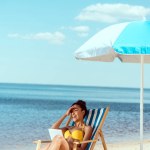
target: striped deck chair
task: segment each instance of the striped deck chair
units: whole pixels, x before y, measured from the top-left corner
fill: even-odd
[[[92,109],[88,110],[88,112],[86,116],[85,117],[84,121],[86,125],[90,125],[93,129],[91,140],[80,142],[74,142],[74,145],[73,150],[76,150],[77,149],[77,145],[80,144],[84,143],[88,143],[87,148],[86,146],[86,150],[93,150],[97,141],[100,140],[101,140],[104,150],[107,150],[107,148],[104,137],[102,130],[102,125],[103,127],[104,122],[109,111],[109,107],[105,107],[107,108]]]
[[[92,109],[88,110],[88,112],[86,116],[85,117],[84,121],[86,125],[90,125],[93,129],[91,140],[79,142],[74,142],[73,146],[73,150],[77,150],[77,145],[80,144],[84,143],[88,143],[87,148],[86,146],[86,150],[93,150],[97,141],[98,141],[100,137],[100,139],[102,143],[104,150],[107,150],[107,148],[104,137],[102,130],[102,125],[103,127],[104,122],[109,111],[109,107],[105,107],[107,108]],[[47,140],[43,141],[39,140],[33,142],[37,144],[36,150],[39,150],[42,143],[48,143],[51,141]],[[70,117],[66,124],[67,127],[70,123],[73,125],[73,123],[69,122],[71,121],[71,117]]]

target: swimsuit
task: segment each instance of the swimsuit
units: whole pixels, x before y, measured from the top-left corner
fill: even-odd
[[[71,137],[76,140],[79,140],[80,142],[83,141],[83,136],[84,138],[83,131],[81,130],[75,130],[71,132],[68,130],[64,133],[65,140],[66,139],[69,137]]]

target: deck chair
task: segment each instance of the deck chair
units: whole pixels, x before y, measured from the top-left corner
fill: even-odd
[[[107,150],[107,148],[104,137],[102,130],[102,125],[103,127],[104,122],[109,111],[109,107],[105,107],[107,108],[90,109],[88,111],[87,115],[85,117],[84,121],[86,125],[90,125],[93,129],[91,140],[79,142],[74,142],[73,146],[73,150],[76,150],[77,149],[77,145],[80,144],[84,143],[88,143],[87,148],[86,146],[86,150],[93,150],[97,141],[100,140],[101,140],[103,147],[104,150]],[[34,141],[35,144],[37,144],[36,150],[40,150],[40,147],[42,143],[48,143],[52,142],[50,140],[46,140],[42,141],[40,140]],[[71,117],[70,117],[66,124],[67,127],[69,124],[73,125],[73,123],[71,121]]]

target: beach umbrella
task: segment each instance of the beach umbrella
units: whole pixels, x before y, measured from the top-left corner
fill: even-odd
[[[141,75],[140,96],[140,150],[144,149],[143,148],[143,106],[144,98],[143,94],[144,84],[144,63],[150,63],[150,21],[142,20],[144,21],[139,21],[127,22],[116,24],[109,26],[103,29],[97,33],[78,49],[75,52],[75,57],[78,59],[84,60],[97,61],[110,62],[117,58],[122,62],[133,63],[140,63],[141,69]]]

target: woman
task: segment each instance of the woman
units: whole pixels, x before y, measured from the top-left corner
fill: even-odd
[[[73,142],[76,141],[83,141],[88,140],[91,138],[92,132],[92,127],[90,126],[85,125],[84,121],[83,120],[87,113],[86,102],[81,100],[78,100],[78,101],[72,104],[72,105],[67,111],[57,122],[53,124],[51,128],[56,129],[60,129],[63,131],[64,137],[60,136],[55,136],[51,144],[47,145],[47,147],[43,150],[72,150],[73,148]],[[75,123],[74,126],[68,126],[61,128],[60,127],[60,126],[65,118],[70,115],[71,114],[72,119],[74,122]],[[77,150],[85,150],[87,144],[80,144],[79,146],[78,144]]]

